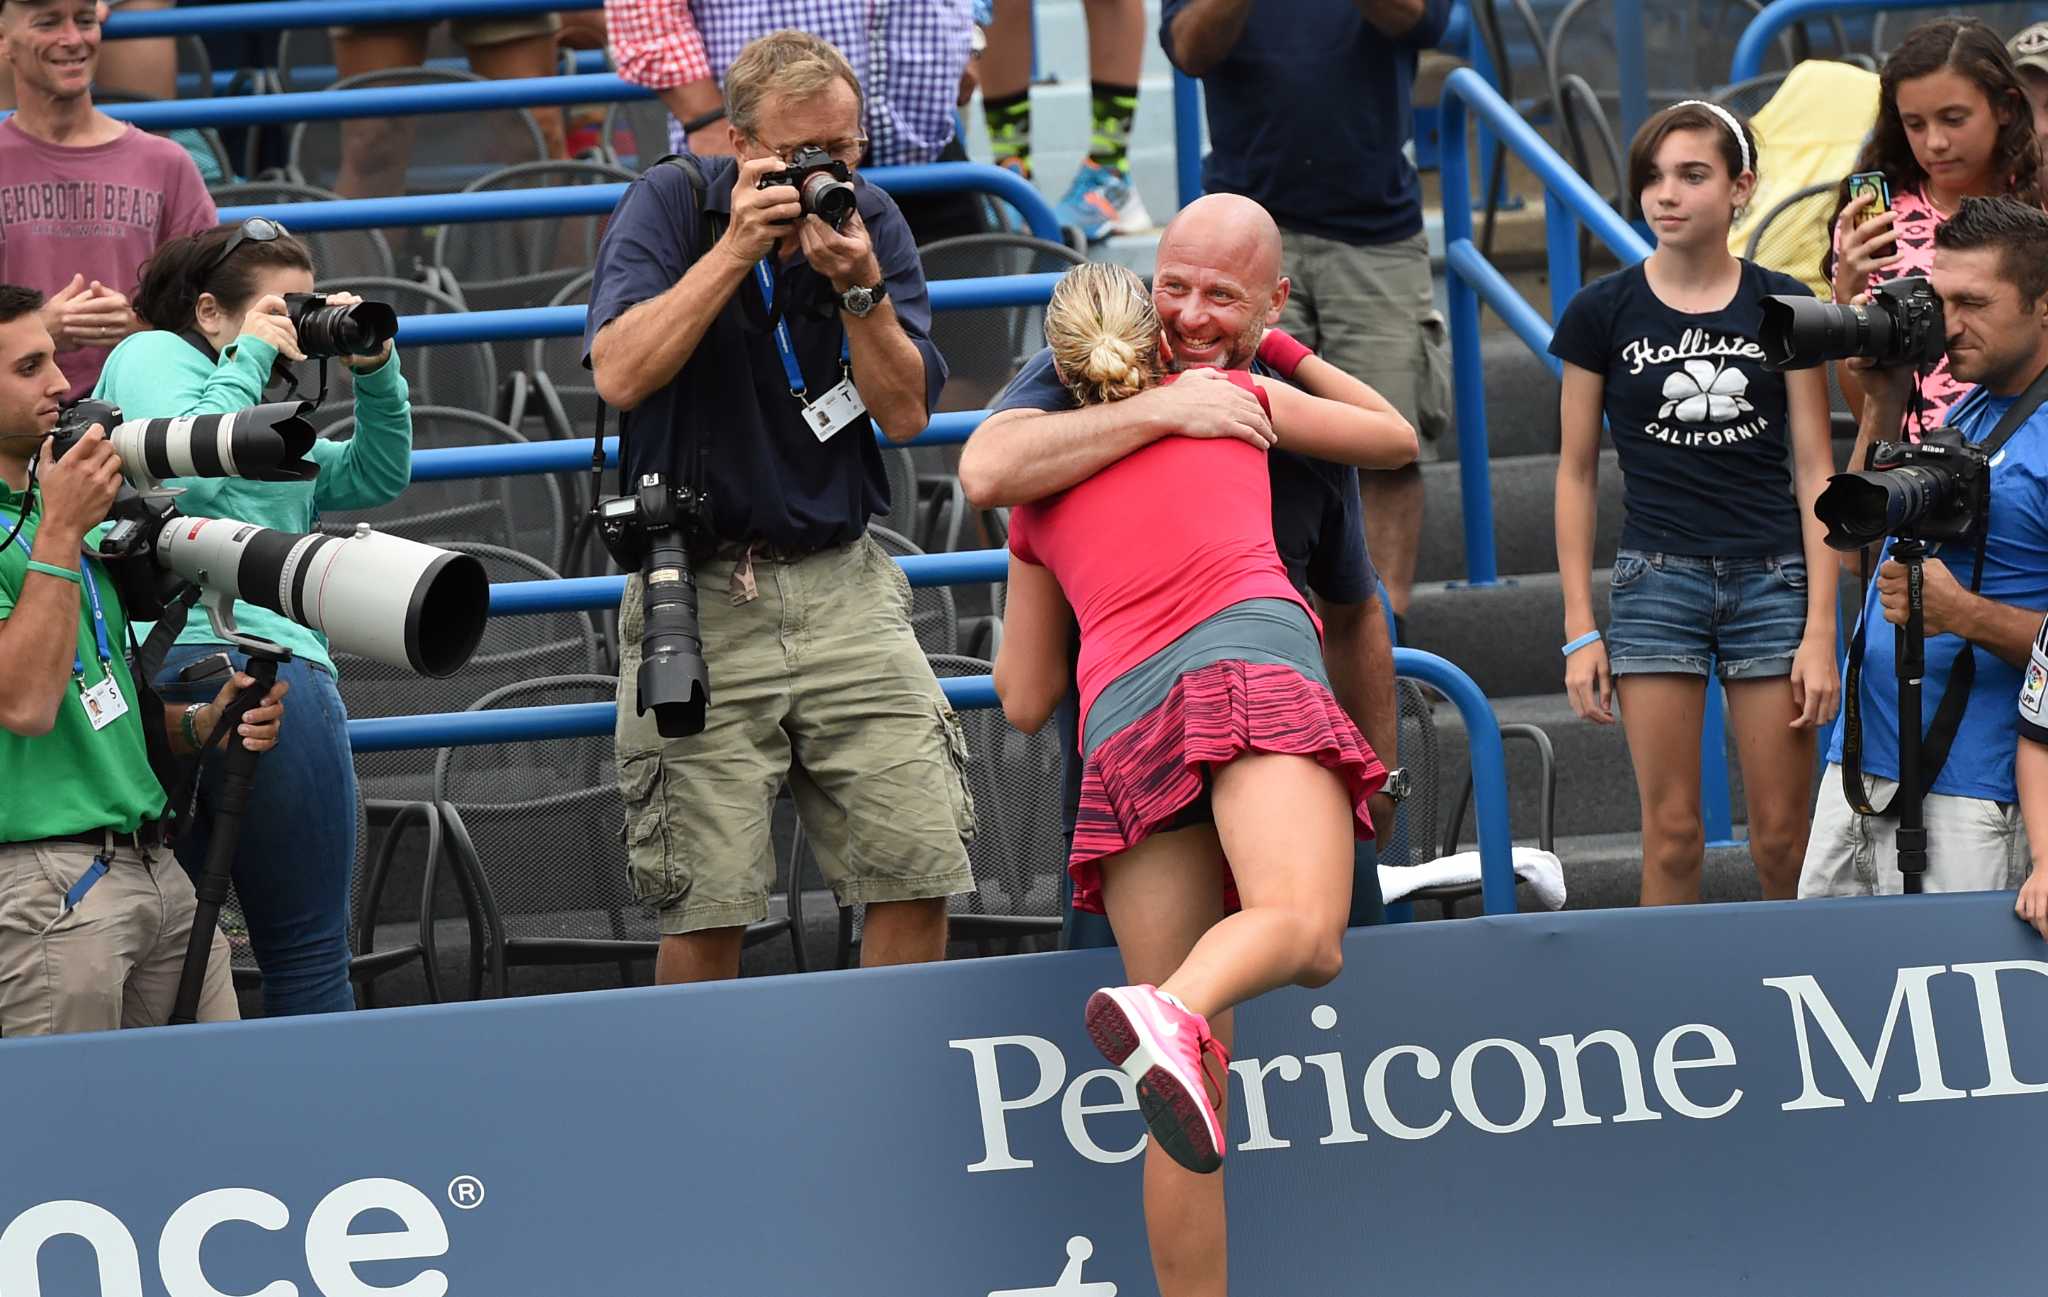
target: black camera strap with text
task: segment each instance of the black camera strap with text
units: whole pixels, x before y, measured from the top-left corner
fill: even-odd
[[[1927,795],[1944,767],[1966,711],[1974,683],[1976,646],[1966,639],[1952,665],[1940,700],[1921,744],[1920,795]],[[1844,682],[1842,781],[1847,802],[1861,815],[1885,818],[1893,813],[1897,794],[1881,808],[1872,806],[1862,770],[1861,669],[1868,627],[1868,617],[1860,615],[1850,648]],[[2000,418],[1989,437],[1977,446],[1989,462],[2048,399],[2048,370],[2041,372]],[[1974,596],[1980,589],[1990,524],[1987,486],[1987,516],[1976,534],[1969,590]],[[1918,725],[1921,718],[1900,716],[1897,723]]]

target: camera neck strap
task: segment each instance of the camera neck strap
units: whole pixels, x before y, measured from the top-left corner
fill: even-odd
[[[776,311],[775,274],[770,268],[770,258],[765,257],[756,263],[755,271],[764,306],[773,322],[773,333],[778,353],[792,397],[808,406],[807,386],[800,367],[789,329],[786,310]],[[842,328],[842,343],[840,357],[842,378],[850,374],[850,341]]]
[[[1943,769],[1958,732],[1974,685],[1977,647],[1966,640],[1953,662],[1937,708],[1922,741],[1918,787],[1924,798]],[[1886,817],[1893,813],[1898,793],[1881,808],[1872,806],[1862,769],[1861,669],[1868,627],[1868,612],[1860,618],[1850,646],[1844,692],[1842,780],[1847,801],[1861,816]],[[2042,371],[2005,412],[1979,448],[1990,461],[2048,399],[2048,370]],[[1988,540],[1989,520],[1988,514],[1976,533],[1969,589],[1974,596],[1980,590]],[[1900,717],[1898,724],[1920,724],[1919,717]],[[1911,772],[1900,770],[1901,784]]]

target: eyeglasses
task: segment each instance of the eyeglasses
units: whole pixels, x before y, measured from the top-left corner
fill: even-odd
[[[265,243],[275,241],[286,236],[288,232],[282,223],[266,218],[256,217],[245,220],[236,232],[206,266],[202,278],[209,276],[229,259],[244,242]]]
[[[819,147],[835,160],[850,167],[858,164],[864,155],[869,142],[868,137],[860,135],[822,143],[805,142],[786,146],[772,146],[756,138],[755,143],[773,153],[786,164],[792,164],[797,154],[807,147]]]

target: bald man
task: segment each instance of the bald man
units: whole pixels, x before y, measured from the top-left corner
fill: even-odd
[[[1406,773],[1395,769],[1398,731],[1390,640],[1362,527],[1357,469],[1291,452],[1287,425],[1270,422],[1253,396],[1217,376],[1196,375],[1113,404],[1079,407],[1057,378],[1048,348],[1031,359],[998,397],[963,451],[958,476],[978,509],[1014,506],[1056,494],[1163,436],[1236,437],[1268,451],[1276,547],[1295,585],[1312,598],[1325,626],[1324,655],[1334,694],[1393,774],[1371,808],[1375,824],[1392,825],[1396,799],[1406,791]],[[1172,367],[1273,371],[1259,363],[1261,348],[1287,301],[1278,229],[1263,207],[1246,197],[1217,193],[1190,203],[1167,228],[1159,242],[1153,293]],[[1293,370],[1293,382],[1315,395],[1350,401],[1362,387],[1312,355]],[[1363,844],[1354,891],[1353,924],[1378,922],[1383,912],[1371,844]],[[1077,751],[1078,715],[1072,693],[1057,713],[1064,753]],[[1070,836],[1079,797],[1079,761],[1067,761],[1066,827]],[[1391,410],[1390,404],[1368,392],[1372,409]]]

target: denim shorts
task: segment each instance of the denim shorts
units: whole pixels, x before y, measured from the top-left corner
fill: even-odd
[[[1604,637],[1613,673],[1673,673],[1706,676],[1712,667],[1725,680],[1787,676],[1807,624],[1807,571],[1802,554],[1750,558],[1698,557],[1621,549],[1612,568],[1610,624]]]

